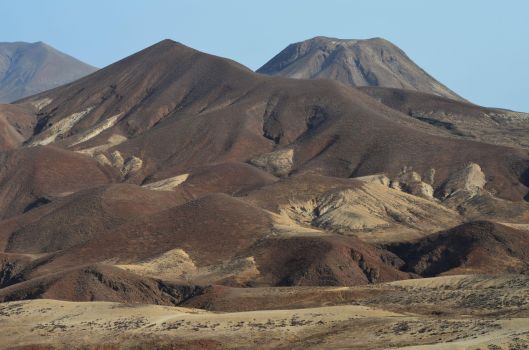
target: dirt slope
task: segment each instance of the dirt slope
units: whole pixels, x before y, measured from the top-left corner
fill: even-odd
[[[487,108],[464,102],[420,92],[408,90],[373,87],[366,87],[359,90],[377,99],[386,105],[399,111],[415,119],[434,126],[451,134],[455,137],[508,146],[529,148],[529,141],[527,137],[529,114],[494,108]]]

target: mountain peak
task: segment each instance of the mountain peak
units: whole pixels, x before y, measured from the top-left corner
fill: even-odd
[[[42,41],[38,41],[32,43],[24,42],[0,43],[0,103],[13,101],[65,84],[78,79],[95,71],[97,68],[93,67],[55,49]]]
[[[365,86],[375,86],[405,89],[419,91],[459,100],[464,100],[462,98],[432,77],[417,65],[399,48],[388,40],[378,37],[366,39],[343,39],[321,36],[316,37],[290,45],[257,70],[259,73],[305,79],[328,79],[337,80],[354,87]]]
[[[166,38],[152,45],[151,47],[171,46],[186,46],[174,40],[167,38]]]

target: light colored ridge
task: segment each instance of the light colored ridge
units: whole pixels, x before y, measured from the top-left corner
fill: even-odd
[[[79,137],[77,141],[73,142],[70,146],[74,146],[87,141],[98,135],[102,132],[115,125],[122,113],[120,113],[108,118],[102,122],[99,123],[84,133]]]
[[[114,134],[110,136],[105,144],[99,145],[94,147],[83,149],[76,151],[76,152],[89,155],[92,156],[96,156],[107,150],[112,147],[120,144],[128,140],[126,137],[118,134]]]
[[[189,176],[189,174],[182,174],[180,175],[155,182],[143,185],[142,187],[153,190],[162,191],[169,191],[173,190],[180,185],[186,181]]]
[[[30,143],[30,146],[47,145],[55,141],[58,137],[63,135],[70,131],[72,127],[88,114],[93,108],[93,106],[87,108],[80,112],[74,113],[58,121],[42,133],[38,135],[36,139]]]
[[[210,283],[207,281],[221,281],[227,278],[232,278],[242,283],[251,280],[260,274],[253,256],[237,258],[221,262],[215,265],[201,266],[197,266],[187,252],[181,249],[172,249],[158,256],[137,263],[114,265],[116,266],[139,275],[167,280],[183,280],[199,284],[204,283]]]
[[[46,98],[48,97],[37,100],[29,102],[33,106],[39,111],[48,105],[53,101],[51,98]]]

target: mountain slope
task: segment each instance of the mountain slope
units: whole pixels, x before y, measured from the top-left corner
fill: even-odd
[[[418,66],[398,47],[386,40],[379,38],[375,38],[364,40],[348,40],[324,37],[319,36],[302,42],[291,44],[260,68],[256,72],[269,75],[277,75],[301,79],[328,79],[337,80],[351,86],[377,86],[407,89],[425,92],[458,100],[462,100],[462,98],[436,80]]]
[[[492,274],[501,272],[526,274],[529,270],[529,260],[527,232],[518,230],[499,224],[486,221],[475,221],[466,223],[449,230],[432,235],[413,242],[387,247],[406,262],[406,269],[425,277],[435,276],[441,274],[468,274],[477,273]]]
[[[46,147],[20,148],[0,153],[0,163],[2,167],[0,171],[0,218],[2,219],[20,214],[42,204],[59,197],[92,187],[102,185],[112,181],[113,176],[111,172],[102,168],[97,162],[90,158],[70,151],[51,146]]]
[[[408,90],[378,87],[361,87],[359,90],[378,100],[389,107],[397,110],[411,117],[446,131],[457,137],[513,147],[529,148],[529,114],[496,108],[487,108],[430,94]]]
[[[19,42],[11,43],[0,43],[0,102],[11,102],[70,82],[96,71],[97,69],[57,50],[42,42],[31,43]]]
[[[33,129],[37,119],[32,108],[6,104],[0,104],[0,151],[3,151],[21,146],[23,142],[33,134]]]

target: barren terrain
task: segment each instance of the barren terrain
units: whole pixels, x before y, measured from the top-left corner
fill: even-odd
[[[211,298],[209,306],[223,311],[206,311],[194,308],[145,305],[128,305],[105,302],[74,302],[43,300],[4,303],[0,305],[0,324],[4,332],[0,344],[4,347],[18,345],[18,349],[43,348],[54,346],[73,348],[106,348],[113,349],[155,346],[160,349],[196,349],[281,348],[287,349],[310,348],[398,349],[403,348],[466,349],[524,349],[529,341],[529,281],[526,277],[454,276],[394,283],[365,287],[322,288],[324,287],[245,289],[229,291],[228,295]],[[266,303],[276,306],[269,310]],[[336,306],[318,306],[324,303]],[[251,311],[238,311],[242,307]]]
[[[0,349],[306,349],[353,348],[525,349],[529,347],[529,166],[526,114],[471,105],[431,78],[391,44],[381,39],[335,42],[330,46],[355,64],[355,72],[374,80],[362,89],[323,79],[304,80],[258,74],[231,60],[203,53],[171,40],[162,41],[72,83],[0,108]],[[307,53],[310,62],[317,64],[319,55],[338,58],[321,48],[321,38],[286,49]]]

